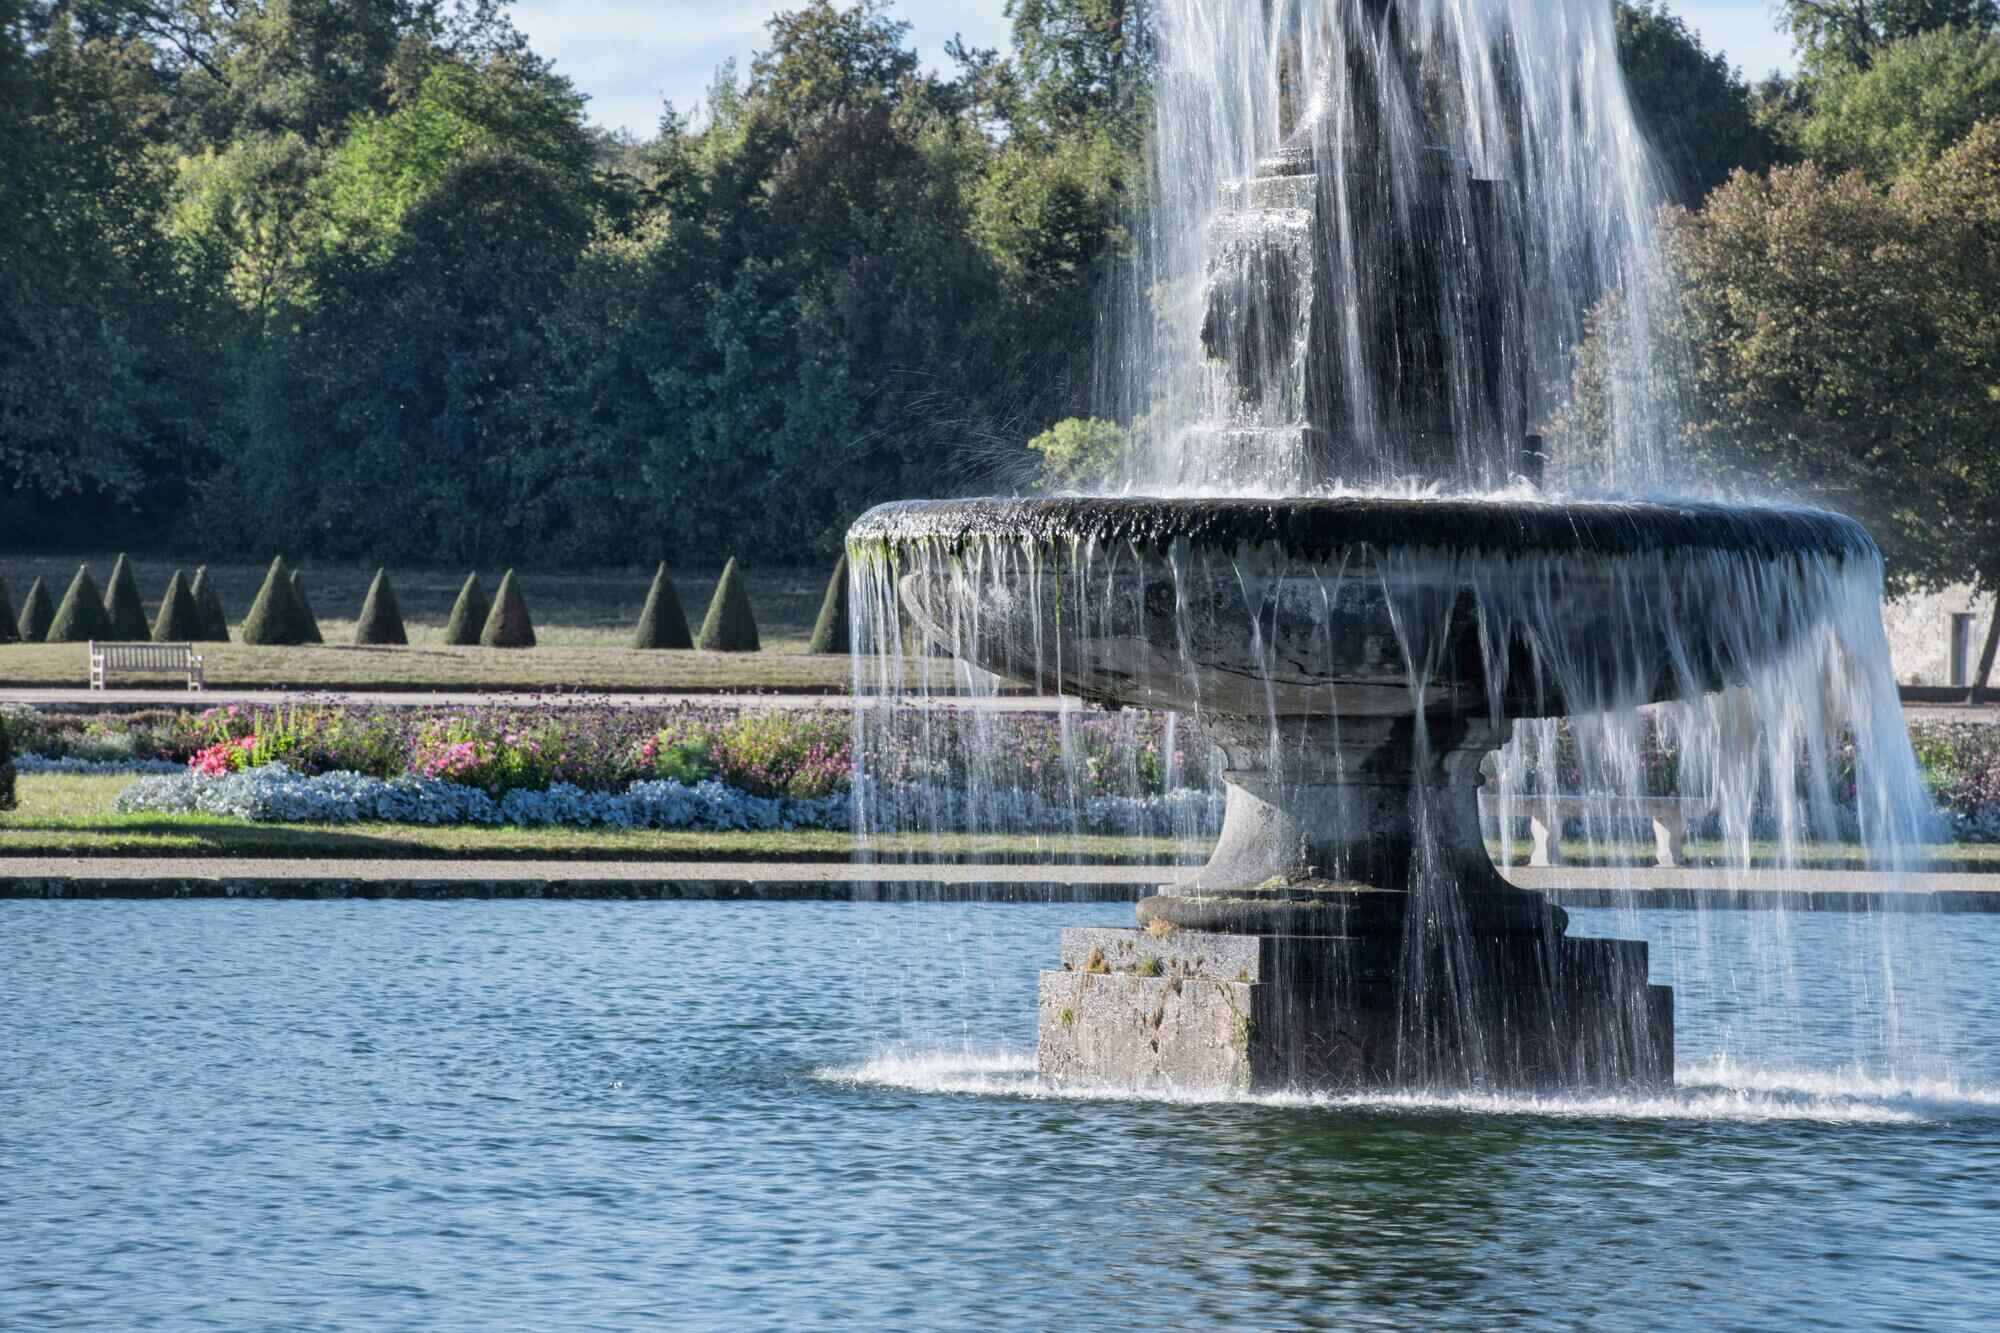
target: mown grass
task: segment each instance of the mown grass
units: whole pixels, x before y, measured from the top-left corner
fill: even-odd
[[[214,644],[202,648],[211,687],[556,689],[677,690],[755,689],[841,691],[851,687],[852,666],[845,656],[811,656],[804,652],[832,568],[752,567],[746,573],[763,649],[751,654],[633,651],[628,645],[652,578],[652,567],[563,574],[516,570],[536,626],[538,646],[530,651],[448,647],[441,643],[443,628],[468,570],[390,569],[411,641],[409,648],[353,647],[354,627],[373,567],[308,564],[303,574],[327,647],[269,648]],[[0,645],[0,685],[78,687],[88,682],[87,654],[83,645]],[[103,588],[114,556],[0,556],[0,570],[18,602],[38,575],[58,601],[80,564],[87,563]],[[264,565],[211,564],[234,633],[265,575]],[[697,630],[721,569],[675,570],[675,583],[691,625]],[[133,565],[150,618],[174,568],[192,574],[196,559],[137,559]],[[480,571],[491,595],[503,570]]]
[[[494,828],[442,828],[389,824],[264,824],[206,815],[118,814],[113,805],[130,777],[29,774],[19,780],[20,809],[0,815],[0,856],[263,857],[278,859],[531,859],[708,861],[713,860],[848,860],[858,848],[854,835],[816,830],[784,832],[699,832]],[[882,857],[1001,863],[1011,861],[1168,863],[1185,849],[1171,839],[950,836],[877,837],[867,845]]]

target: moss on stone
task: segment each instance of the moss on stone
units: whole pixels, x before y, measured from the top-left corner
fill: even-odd
[[[493,606],[477,573],[469,573],[450,612],[444,636],[444,643],[455,646],[478,646],[481,634]]]
[[[743,578],[739,571],[736,559],[732,557],[727,563],[707,611],[697,643],[701,650],[713,652],[757,652],[761,647],[758,629]]]
[[[170,578],[150,630],[151,641],[158,643],[174,643],[195,642],[202,638],[202,622],[199,607],[191,593],[183,571],[176,569]]]
[[[407,645],[408,639],[397,596],[384,568],[378,568],[365,597],[355,631],[354,642],[362,646]]]
[[[106,608],[110,623],[110,636],[120,641],[139,642],[149,640],[151,629],[128,557],[122,553],[117,556],[107,585]]]
[[[634,647],[641,650],[690,650],[694,644],[683,606],[674,585],[668,565],[662,561],[658,567],[644,604],[635,632]]]
[[[112,639],[112,628],[110,618],[99,591],[86,566],[80,567],[49,625],[46,640],[51,643],[80,642]]]
[[[527,606],[514,573],[510,568],[504,575],[479,639],[481,646],[492,648],[533,648],[537,642]]]

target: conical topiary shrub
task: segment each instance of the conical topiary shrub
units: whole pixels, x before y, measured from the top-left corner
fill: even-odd
[[[293,594],[304,620],[306,635],[305,643],[317,645],[324,642],[321,632],[307,596],[301,572],[295,570],[290,573],[290,578]]]
[[[112,637],[110,618],[97,587],[86,566],[81,565],[48,627],[47,641],[52,643],[106,640]]]
[[[107,587],[106,607],[110,622],[111,637],[121,641],[137,642],[146,641],[150,635],[150,627],[128,557],[121,553],[116,559]]]
[[[247,644],[266,646],[295,646],[309,642],[306,612],[298,603],[292,581],[281,557],[275,557],[240,629],[242,641]]]
[[[452,608],[445,631],[445,644],[457,646],[475,646],[479,644],[482,632],[492,606],[478,575],[474,572],[469,574]]]
[[[42,579],[38,576],[33,581],[21,608],[17,624],[20,640],[29,643],[46,642],[49,627],[54,617],[54,607]]]
[[[230,637],[226,613],[215,585],[215,581],[210,577],[206,565],[197,568],[189,593],[196,604],[199,620],[199,641],[228,643]]]
[[[0,712],[0,811],[10,811],[17,808],[16,771],[13,753],[13,743],[10,721],[4,712]]]
[[[643,650],[686,650],[694,646],[690,629],[667,564],[662,562],[658,567],[643,607],[635,633],[634,647]]]
[[[200,611],[181,570],[176,570],[170,579],[150,631],[152,641],[158,643],[180,643],[193,642],[203,637]]]
[[[384,569],[379,567],[366,595],[356,627],[354,642],[358,645],[406,645],[408,640],[397,597]]]
[[[814,654],[847,654],[851,652],[851,638],[849,608],[849,582],[847,558],[843,554],[836,564],[824,595],[821,608],[808,645],[808,652]]]
[[[739,572],[736,560],[733,556],[727,563],[707,611],[697,643],[701,650],[715,652],[756,652],[761,648],[759,634],[743,578]]]
[[[0,644],[17,642],[20,638],[19,627],[19,618],[13,603],[11,592],[4,578],[0,578]]]
[[[527,607],[511,568],[504,574],[479,640],[482,646],[492,648],[530,648],[535,646],[536,638]]]

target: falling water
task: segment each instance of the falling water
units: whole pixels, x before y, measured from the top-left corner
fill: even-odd
[[[1559,485],[1654,497],[1694,491],[1672,468],[1672,404],[1634,395],[1613,403],[1612,445],[1600,458],[1544,459],[1536,429],[1560,403],[1588,312],[1603,299],[1621,345],[1648,353],[1659,180],[1627,104],[1607,0],[1161,0],[1162,70],[1151,205],[1106,365],[1105,400],[1139,440],[1120,488],[1125,496],[1403,498],[1402,517],[1324,551],[1229,537],[1230,501],[1196,531],[1066,523],[1059,506],[986,504],[970,531],[944,506],[877,510],[851,533],[861,777],[856,815],[862,832],[1143,833],[1176,837],[1195,861],[1221,819],[1220,768],[1207,743],[1214,719],[1264,718],[1274,761],[1306,744],[1311,721],[1389,711],[1379,700],[1404,697],[1420,765],[1429,758],[1429,718],[1482,718],[1495,742],[1485,796],[1504,861],[1518,861],[1524,819],[1582,799],[1580,859],[1634,864],[1632,800],[1675,797],[1717,838],[1734,883],[1761,867],[1798,868],[1829,844],[1861,843],[1869,865],[1892,875],[1918,863],[1931,819],[1898,701],[1880,614],[1883,569],[1871,543],[1838,535],[1803,549],[1769,534],[1811,520],[1783,507],[1688,505],[1688,528],[1557,549],[1528,534],[1578,523],[1619,531],[1618,502],[1568,497]],[[1885,1077],[1948,1077],[1949,1016],[1928,1000],[1921,935],[1898,913],[1857,929],[1852,960],[1797,959],[1780,910],[1762,917],[1759,976],[1721,986],[1746,1004],[1742,1047],[1685,1055],[1772,1062],[1805,1015],[1800,969],[1864,965],[1880,975],[1870,1011],[1850,1016],[1853,1062]],[[1007,681],[1062,696],[1055,771],[1023,761],[992,701]],[[1429,920],[1452,920],[1456,885],[1434,842],[1419,836],[1409,881]],[[1440,1016],[1418,1012],[1406,1031],[1412,1084],[1478,1080],[1424,1056]],[[1412,939],[1411,966],[1459,969],[1448,930],[1442,951]],[[1172,719],[1092,710],[1075,699],[1139,705]],[[1671,982],[1699,972],[1701,957],[1663,959]]]

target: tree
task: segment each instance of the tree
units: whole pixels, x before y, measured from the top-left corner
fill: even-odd
[[[1681,214],[1670,231],[1671,250],[1681,272],[1681,330],[1693,357],[1687,376],[1690,441],[1705,475],[1751,480],[1760,490],[1809,496],[1864,519],[1881,543],[1896,586],[1933,587],[1972,579],[1989,592],[2000,591],[2000,468],[1990,442],[2000,435],[2000,122],[1985,122],[1930,167],[1910,169],[1885,191],[1857,172],[1834,176],[1812,165],[1774,170],[1767,180],[1740,174],[1715,193],[1700,214]],[[2000,638],[1998,615],[1978,674],[1982,692]]]
[[[407,645],[408,639],[398,600],[385,569],[378,569],[367,592],[356,626],[354,642],[358,645]]]
[[[282,557],[275,557],[260,588],[240,628],[241,641],[246,644],[266,646],[294,646],[308,643],[311,632],[308,623],[308,614],[297,599],[293,583]]]
[[[690,650],[694,645],[683,607],[673,583],[669,568],[665,562],[660,562],[644,603],[635,632],[634,647],[641,650]]]
[[[1616,28],[1620,60],[1637,120],[1673,176],[1676,198],[1692,207],[1737,168],[1760,172],[1769,166],[1775,149],[1768,132],[1758,123],[1750,88],[1720,52],[1710,53],[1684,20],[1668,10],[1665,0],[1638,0],[1617,5]]]
[[[696,644],[700,650],[710,652],[755,652],[760,650],[760,638],[745,584],[735,558],[731,557],[726,564],[707,611]]]
[[[489,648],[533,648],[536,644],[536,637],[527,606],[513,571],[509,569],[504,574],[479,640],[481,646]]]
[[[850,581],[847,556],[843,554],[836,563],[824,594],[821,607],[809,640],[807,651],[813,654],[846,654],[851,652],[850,595]]]
[[[1814,67],[1830,62],[1866,69],[1880,48],[1906,38],[1948,27],[1990,29],[2000,24],[2000,0],[1779,0],[1779,7],[1807,64]]]
[[[182,571],[177,568],[172,575],[164,593],[150,632],[150,640],[157,643],[188,643],[204,639],[202,615],[199,606],[190,591]]]
[[[476,572],[469,574],[460,591],[449,614],[444,636],[444,643],[454,646],[476,646],[492,605]]]
[[[1831,169],[1859,168],[1878,181],[1889,181],[1907,169],[1928,166],[1980,122],[2000,115],[2000,33],[1953,27],[1920,34],[1881,47],[1867,66],[1841,65],[1827,69],[1814,82],[1810,111],[1798,121],[1797,140],[1801,153]]]

